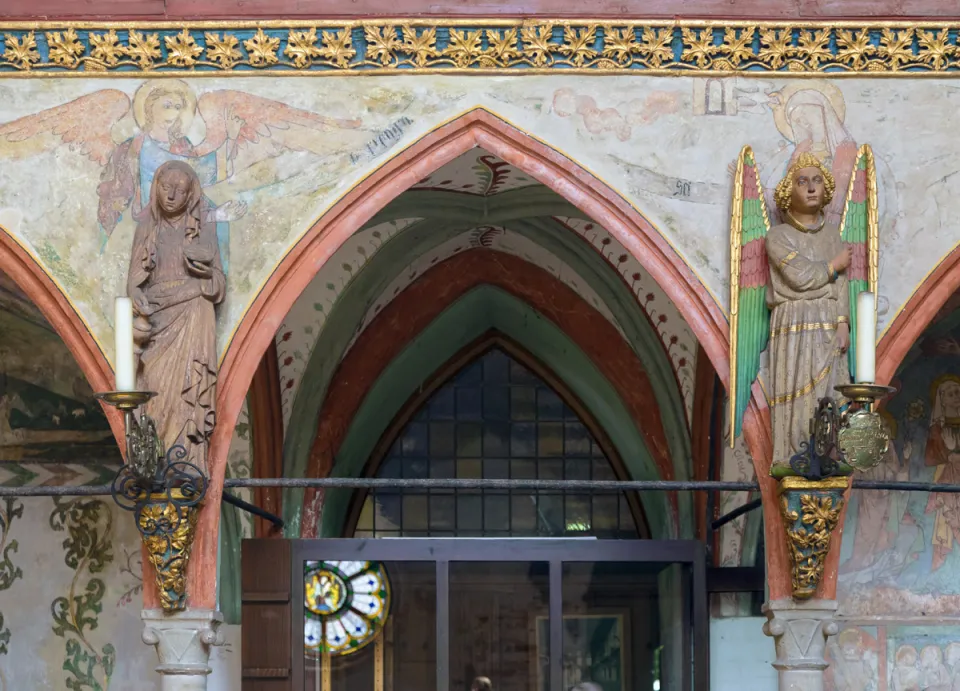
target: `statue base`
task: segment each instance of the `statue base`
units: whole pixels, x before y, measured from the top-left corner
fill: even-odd
[[[778,491],[792,573],[792,592],[795,599],[806,600],[814,597],[821,581],[833,531],[839,523],[844,500],[843,496],[849,484],[849,477],[833,477],[821,480],[809,480],[799,477],[787,477],[780,481]]]

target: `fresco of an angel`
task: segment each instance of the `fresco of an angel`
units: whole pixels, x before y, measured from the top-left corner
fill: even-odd
[[[759,374],[761,352],[770,346],[769,396],[774,428],[774,475],[789,472],[789,460],[808,438],[808,424],[820,397],[833,394],[833,385],[854,374],[857,295],[866,289],[876,293],[879,249],[876,177],[872,150],[865,144],[858,152],[842,206],[840,227],[829,225],[827,210],[835,191],[835,180],[822,162],[809,152],[800,157],[777,187],[776,202],[787,223],[771,224],[757,166],[751,147],[743,148],[736,169],[730,232],[731,262],[730,372],[731,440],[740,434],[752,386]],[[813,225],[797,220],[802,209]]]
[[[100,167],[97,215],[101,254],[120,224],[128,225],[129,236],[145,206],[155,171],[164,163],[175,160],[186,162],[197,171],[204,189],[231,178],[243,170],[288,151],[306,151],[321,157],[338,154],[361,146],[369,134],[361,131],[359,121],[331,118],[237,90],[214,90],[198,96],[192,87],[182,80],[163,79],[144,82],[131,98],[118,89],[102,89],[59,106],[0,125],[0,140],[8,153],[20,158],[61,145],[71,146]],[[211,202],[226,271],[228,263],[228,224],[243,217],[247,209],[242,201],[228,200],[218,205]]]

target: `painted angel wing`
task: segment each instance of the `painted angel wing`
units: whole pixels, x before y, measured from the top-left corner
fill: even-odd
[[[131,110],[131,99],[123,92],[111,89],[104,89],[79,98],[62,105],[0,125],[0,155],[12,158],[24,158],[61,144],[67,144],[101,166],[106,165],[116,147],[112,134],[113,127]]]
[[[770,224],[757,167],[752,149],[746,145],[741,151],[737,165],[732,205],[730,238],[731,254],[730,371],[729,386],[731,445],[741,432],[744,415],[750,398],[752,385],[759,373],[761,351],[765,349],[769,336],[769,312],[766,302],[766,292],[769,273],[765,242]]]
[[[228,128],[232,121],[242,121],[237,138],[237,154],[243,154],[249,164],[281,153],[284,149],[298,151],[310,151],[319,155],[330,153],[332,147],[338,149],[342,142],[341,137],[317,137],[335,130],[357,130],[361,124],[359,120],[345,120],[326,117],[273,100],[234,90],[221,90],[203,94],[198,103],[199,112],[207,127],[206,137],[199,151],[200,155],[219,149],[228,139]]]
[[[850,346],[848,351],[850,374],[855,377],[857,319],[856,309],[859,292],[871,291],[876,295],[878,278],[879,240],[878,198],[875,163],[872,149],[865,143],[859,149],[853,174],[850,179],[841,224],[841,240],[851,249],[852,257],[847,273],[850,311]]]

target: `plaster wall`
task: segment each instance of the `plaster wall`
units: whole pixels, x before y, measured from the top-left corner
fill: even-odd
[[[405,75],[401,77],[250,78],[141,81],[121,79],[38,79],[3,83],[0,120],[13,124],[0,128],[0,224],[28,247],[63,287],[101,345],[110,343],[112,300],[122,289],[135,224],[124,194],[114,199],[99,182],[117,141],[143,146],[131,184],[146,182],[158,162],[171,156],[163,150],[162,104],[149,115],[142,106],[124,114],[125,102],[161,87],[186,105],[170,122],[186,136],[178,150],[199,165],[203,144],[216,144],[216,122],[206,123],[192,103],[228,103],[264,135],[243,145],[228,170],[209,173],[207,194],[222,206],[221,243],[228,262],[229,294],[219,316],[219,347],[223,353],[248,304],[280,259],[334,201],[383,161],[440,124],[476,107],[486,108],[569,156],[606,182],[645,214],[688,262],[724,310],[728,301],[730,167],[743,143],[753,145],[767,188],[776,183],[797,146],[814,149],[843,167],[850,149],[868,141],[877,153],[881,204],[880,329],[884,328],[920,282],[955,245],[948,208],[960,160],[960,147],[942,126],[953,112],[957,91],[950,80],[788,79],[729,78],[708,80],[636,76],[552,76],[509,77]],[[293,125],[284,104],[318,116]],[[72,132],[73,146],[65,145],[54,129]],[[107,103],[119,104],[112,114],[90,108]],[[106,207],[122,211],[114,227]],[[82,97],[88,110],[77,110]]]

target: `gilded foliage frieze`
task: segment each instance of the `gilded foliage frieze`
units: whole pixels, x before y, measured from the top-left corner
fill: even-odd
[[[0,75],[114,74],[121,76],[167,73],[249,74],[258,72],[318,74],[463,71],[474,72],[510,71],[519,74],[552,70],[594,72],[634,71],[696,74],[765,73],[896,74],[960,74],[959,24],[888,22],[869,24],[847,22],[780,24],[765,22],[708,22],[704,21],[597,23],[588,20],[527,22],[510,20],[378,21],[305,23],[273,22],[196,23],[0,24]]]

